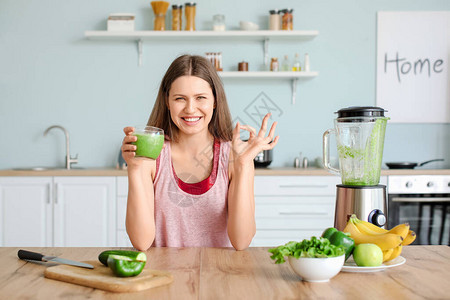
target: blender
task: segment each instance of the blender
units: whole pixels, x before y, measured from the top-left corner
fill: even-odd
[[[385,226],[387,219],[387,209],[386,186],[379,184],[384,143],[385,130],[388,118],[384,116],[385,110],[379,107],[366,106],[362,107],[350,107],[337,110],[338,117],[334,121],[335,128],[326,131],[323,135],[323,156],[324,166],[329,172],[341,176],[342,184],[337,185],[334,227],[340,230],[344,229],[350,216],[354,214],[360,219],[370,222],[380,227]],[[335,134],[339,161],[339,170],[330,165],[330,134]]]

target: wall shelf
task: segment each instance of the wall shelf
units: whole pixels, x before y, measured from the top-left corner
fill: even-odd
[[[268,49],[270,40],[288,40],[295,41],[312,39],[318,35],[318,30],[295,30],[291,31],[281,30],[278,31],[270,30],[246,31],[236,30],[230,31],[128,31],[121,32],[119,31],[85,31],[85,35],[88,39],[95,40],[112,40],[117,41],[121,40],[136,41],[139,55],[139,66],[142,66],[142,56],[143,50],[142,43],[145,41],[169,41],[192,40],[233,40],[240,39],[248,41],[263,41],[264,64],[268,66],[269,58]]]
[[[223,78],[247,78],[252,79],[250,78],[263,79],[288,79],[292,80],[292,99],[291,101],[294,106],[296,101],[297,87],[297,83],[298,79],[302,79],[313,78],[318,76],[318,72],[303,72],[305,71],[299,72],[281,71],[277,72],[263,71],[261,72],[233,71],[229,72],[217,72]]]
[[[223,78],[266,78],[271,79],[280,78],[291,79],[306,78],[310,78],[318,76],[318,72],[299,72],[281,71],[277,72],[265,71],[258,72],[236,71],[226,71],[217,73]]]
[[[318,35],[318,31],[314,30],[273,31],[269,30],[247,31],[234,30],[232,31],[132,31],[128,32],[108,31],[85,31],[85,35],[88,39],[121,40],[155,40],[192,39],[214,38],[215,39],[233,39],[240,38],[250,40],[281,39],[285,40],[288,39],[296,40],[303,39],[311,39]]]
[[[282,41],[301,41],[310,40],[316,37],[320,33],[316,30],[297,30],[289,31],[281,30],[277,31],[267,30],[248,31],[236,30],[228,31],[131,31],[127,32],[111,31],[85,31],[85,37],[90,40],[119,41],[132,41],[137,43],[138,55],[138,65],[143,66],[143,43],[148,41],[151,42],[160,42],[190,40],[199,40],[214,41],[221,40],[226,41],[230,40],[257,41],[262,41],[263,45],[264,63],[267,67],[269,63],[269,43],[271,40]],[[318,72],[218,72],[222,78],[231,78],[288,79],[292,80],[292,104],[295,104],[296,90],[298,79],[312,78],[318,76]]]

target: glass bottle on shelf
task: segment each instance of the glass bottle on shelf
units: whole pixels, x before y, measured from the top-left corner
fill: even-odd
[[[290,71],[291,68],[290,67],[288,56],[289,55],[284,55],[284,58],[281,65],[281,71]]]
[[[279,67],[278,58],[274,57],[275,58],[271,58],[270,69],[270,71],[279,71]]]
[[[308,53],[306,53],[304,59],[304,70],[305,72],[309,72],[310,70],[310,62]]]
[[[296,71],[297,72],[301,71],[301,65],[299,55],[297,52],[295,55],[294,61],[292,67],[292,71]]]
[[[222,64],[222,54],[223,53],[219,52],[217,53],[216,54],[216,60],[215,65],[216,71],[223,71]]]

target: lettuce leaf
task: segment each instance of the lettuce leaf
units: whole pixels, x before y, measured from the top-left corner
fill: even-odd
[[[328,239],[320,237],[320,239],[314,236],[309,240],[305,239],[301,242],[290,241],[284,245],[274,248],[267,250],[273,255],[269,258],[274,259],[276,264],[280,264],[285,262],[285,257],[292,256],[298,259],[299,257],[316,258],[320,258],[335,257],[340,256],[345,254],[345,250],[343,246],[338,246],[332,245]]]

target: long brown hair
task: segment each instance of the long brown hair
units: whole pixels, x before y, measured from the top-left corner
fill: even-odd
[[[212,90],[214,96],[215,106],[211,120],[208,126],[209,132],[217,139],[224,141],[232,141],[232,125],[231,116],[227,102],[225,93],[222,82],[216,71],[210,61],[201,56],[189,55],[182,55],[174,60],[166,72],[161,83],[156,101],[148,121],[147,125],[157,127],[163,129],[167,138],[173,141],[177,140],[179,130],[170,117],[170,113],[168,107],[168,98],[170,89],[173,82],[178,78],[182,76],[196,76],[208,82]]]

